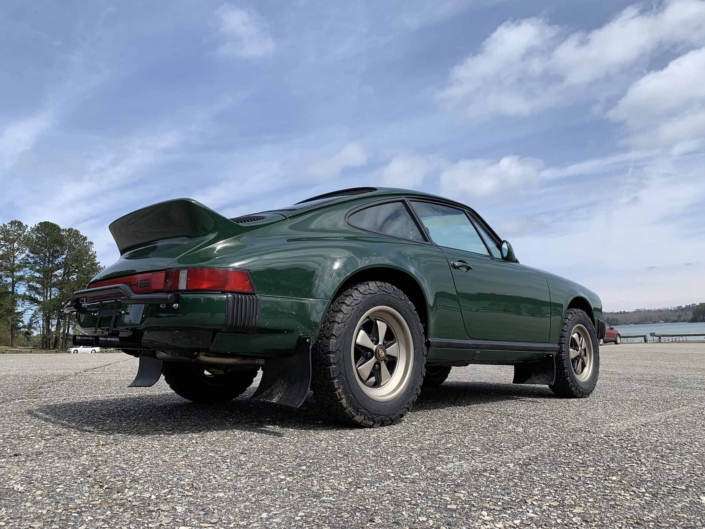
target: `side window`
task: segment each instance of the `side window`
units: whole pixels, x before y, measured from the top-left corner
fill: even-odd
[[[420,242],[424,242],[424,238],[419,229],[406,208],[402,202],[393,202],[370,207],[356,212],[349,216],[348,221],[355,226],[370,231]]]
[[[490,251],[493,257],[501,259],[501,252],[499,248],[492,238],[483,227],[481,223],[474,219],[474,223],[477,229]]]
[[[412,202],[413,208],[428,231],[433,241],[440,246],[452,248],[485,255],[489,255],[486,247],[464,211],[444,205],[422,202]]]

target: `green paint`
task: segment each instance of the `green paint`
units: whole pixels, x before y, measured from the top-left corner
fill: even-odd
[[[119,328],[146,331],[208,331],[212,333],[211,351],[264,356],[290,354],[299,335],[316,337],[325,311],[342,286],[363,273],[365,278],[381,277],[413,284],[423,297],[427,339],[486,340],[556,344],[565,312],[571,303],[583,303],[599,319],[602,313],[600,297],[580,285],[521,264],[486,255],[440,247],[430,242],[414,242],[373,233],[350,226],[345,216],[360,206],[397,198],[422,198],[472,210],[453,202],[417,192],[394,190],[380,190],[366,194],[348,197],[291,211],[282,210],[250,225],[239,225],[191,201],[179,211],[195,217],[179,221],[194,233],[133,246],[131,240],[157,240],[160,232],[134,228],[128,215],[121,220],[124,255],[95,278],[100,279],[141,272],[195,266],[230,267],[249,270],[261,301],[260,328],[255,334],[219,333],[225,321],[225,296],[221,294],[182,294],[178,308],[146,306],[140,316],[131,312],[120,319]],[[477,360],[488,364],[524,361],[535,356],[513,352],[484,351]],[[447,357],[457,360],[472,360],[472,350],[448,350]],[[459,258],[467,262],[473,270],[454,270],[449,264]],[[89,331],[96,323],[83,309],[81,326]],[[142,210],[136,218],[150,218],[149,211]],[[445,358],[442,350],[435,350],[432,357]],[[161,211],[169,211],[167,206],[160,205]]]

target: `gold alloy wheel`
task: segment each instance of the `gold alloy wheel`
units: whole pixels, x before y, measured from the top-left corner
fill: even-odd
[[[365,394],[374,400],[384,402],[395,398],[407,387],[411,376],[413,364],[413,342],[409,326],[399,312],[387,306],[379,306],[368,311],[362,316],[355,329],[351,355],[352,366],[359,386]]]
[[[589,333],[586,327],[579,323],[573,328],[570,339],[569,346],[570,360],[574,375],[579,381],[587,381],[592,374],[594,363],[594,353],[592,341]]]

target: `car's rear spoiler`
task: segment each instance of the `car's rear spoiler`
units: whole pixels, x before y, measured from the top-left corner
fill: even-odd
[[[118,247],[121,255],[130,250],[160,240],[178,237],[197,237],[217,232],[223,238],[234,236],[248,230],[193,199],[176,199],[149,206],[126,215],[111,223],[109,228]]]

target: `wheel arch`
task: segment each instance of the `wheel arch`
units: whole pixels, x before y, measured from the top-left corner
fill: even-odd
[[[382,266],[375,266],[358,270],[346,278],[339,286],[331,299],[331,302],[336,299],[339,295],[352,285],[368,281],[380,281],[388,283],[400,289],[409,299],[413,304],[418,314],[424,329],[425,335],[429,336],[428,331],[430,323],[429,318],[429,310],[426,293],[417,279],[407,271],[402,269]]]
[[[581,296],[576,296],[571,299],[566,308],[566,310],[573,309],[579,309],[584,311],[589,317],[594,324],[596,324],[595,316],[592,305],[585,297]]]

